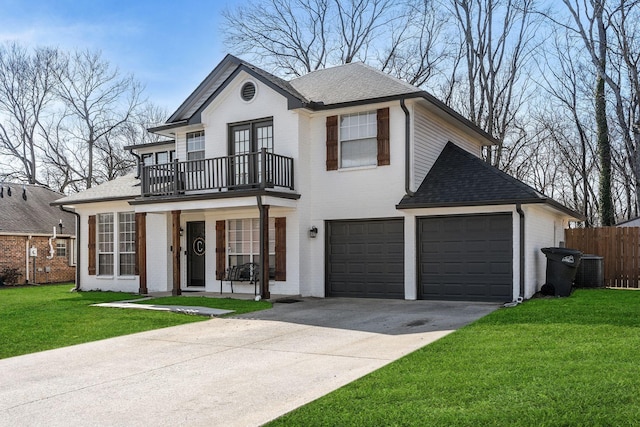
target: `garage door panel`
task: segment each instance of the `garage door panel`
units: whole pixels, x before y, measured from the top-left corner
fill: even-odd
[[[512,299],[512,214],[492,214],[490,215],[461,215],[457,216],[420,218],[418,222],[419,255],[419,293],[421,298],[428,299],[497,301],[508,301]]]
[[[404,222],[401,218],[392,220],[334,221],[327,222],[327,296],[333,296],[383,298],[404,298]],[[335,265],[342,266],[336,271]]]

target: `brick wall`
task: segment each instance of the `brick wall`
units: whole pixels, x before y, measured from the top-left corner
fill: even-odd
[[[42,236],[33,236],[30,242],[30,246],[37,248],[38,255],[35,259],[36,274],[35,283],[50,283],[75,282],[75,267],[69,265],[69,258],[72,254],[71,246],[72,244],[72,239],[64,239],[67,243],[67,247],[66,256],[57,256],[55,252],[56,246],[56,240],[52,241],[55,256],[51,259],[46,259],[49,254],[49,244],[48,237]],[[25,262],[27,236],[6,236],[0,236],[0,272],[6,267],[17,268],[21,275],[18,280],[18,284],[24,284],[26,279]],[[34,284],[33,271],[34,263],[34,258],[29,257],[29,282]]]

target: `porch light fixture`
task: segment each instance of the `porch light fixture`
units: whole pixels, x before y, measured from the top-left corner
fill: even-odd
[[[318,233],[318,230],[316,226],[312,226],[309,231],[309,237],[312,238],[316,238]]]

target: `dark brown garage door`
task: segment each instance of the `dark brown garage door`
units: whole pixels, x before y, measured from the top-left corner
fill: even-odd
[[[333,221],[327,222],[327,249],[326,278],[327,296],[338,297],[399,298],[404,298],[404,224],[402,219],[386,219],[383,220]]]
[[[513,258],[512,237],[512,215],[508,213],[487,215],[427,217],[418,219],[419,269],[419,297],[425,299],[507,302],[512,300],[512,262]]]

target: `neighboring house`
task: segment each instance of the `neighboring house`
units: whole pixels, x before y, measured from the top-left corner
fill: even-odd
[[[19,276],[16,283],[44,283],[73,282],[75,278],[75,232],[76,216],[49,204],[64,195],[38,185],[23,185],[2,183],[0,187],[0,276],[8,269],[17,269]]]
[[[230,282],[223,280],[228,267],[252,261],[260,264],[262,297],[271,293],[288,295],[496,301],[530,297],[544,284],[546,260],[539,248],[560,245],[568,222],[583,219],[579,215],[481,160],[482,148],[497,141],[426,92],[358,62],[314,72],[287,82],[228,54],[163,125],[148,130],[168,138],[167,142],[126,147],[143,160],[139,178],[125,177],[56,201],[81,215],[81,229],[81,288],[139,292],[205,290],[230,292]],[[234,283],[235,292],[254,292],[251,283]]]
[[[640,225],[640,217],[636,217],[628,220],[619,222],[616,226],[617,227],[639,227]]]

